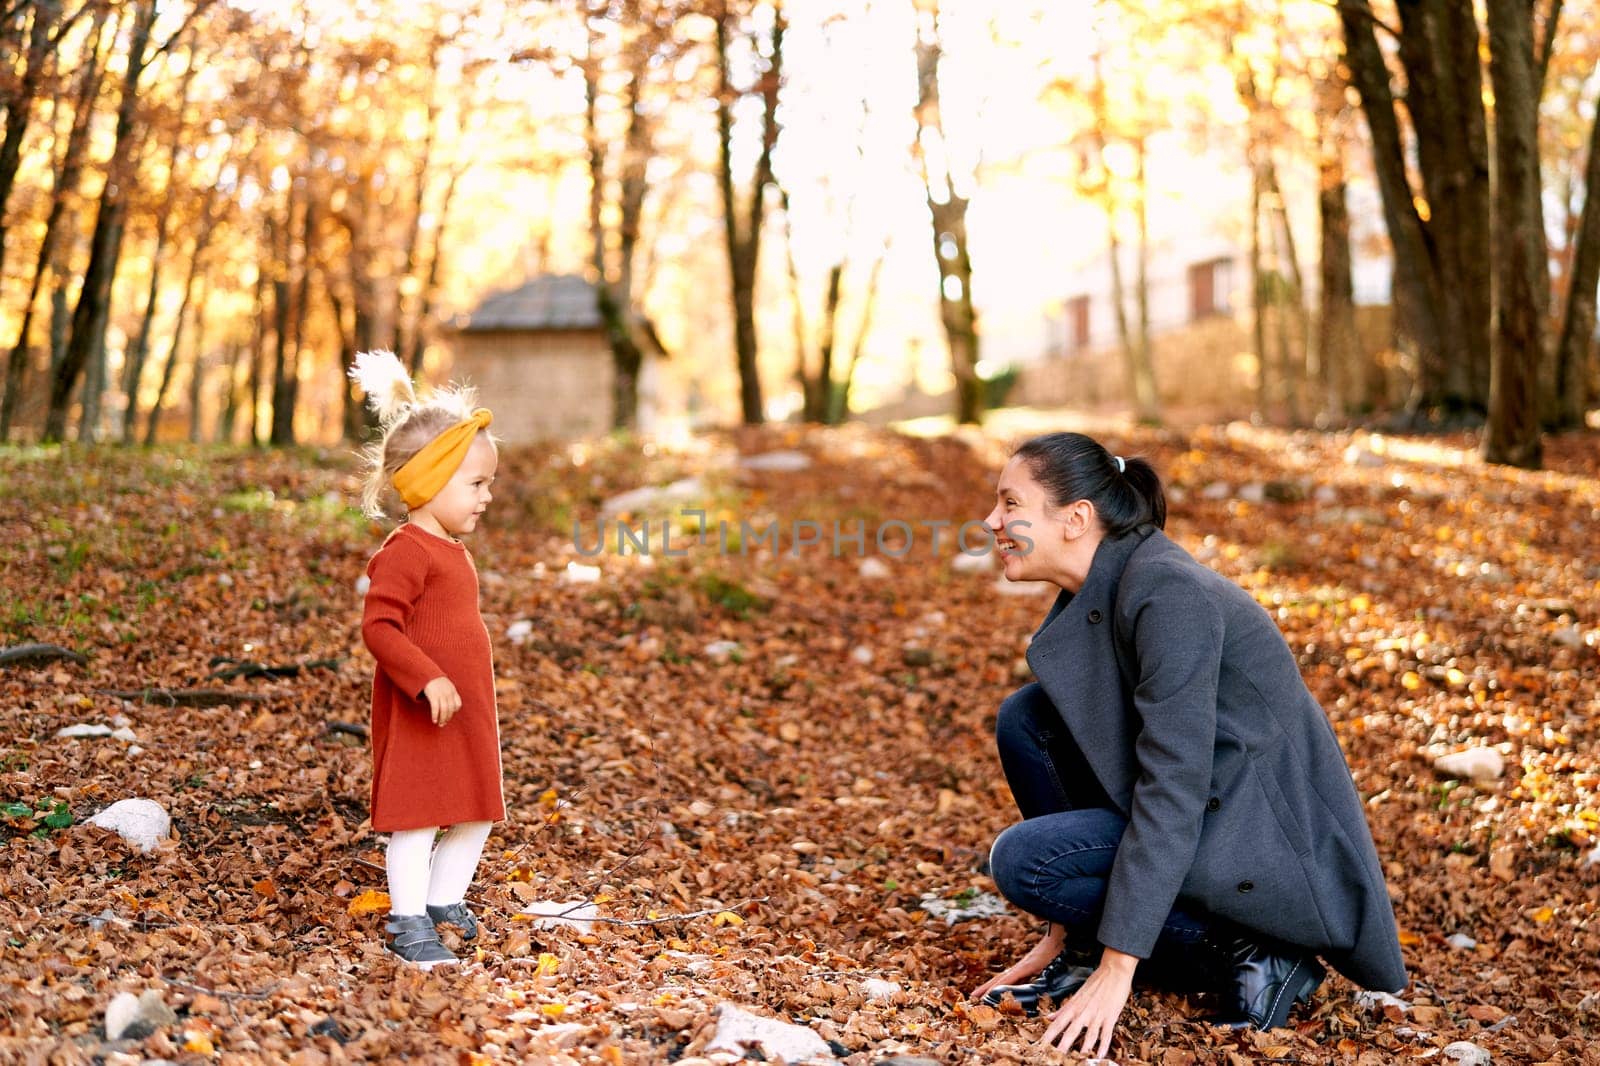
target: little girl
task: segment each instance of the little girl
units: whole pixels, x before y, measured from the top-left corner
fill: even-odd
[[[361,636],[377,662],[372,695],[371,734],[373,761],[371,820],[374,831],[390,833],[386,862],[391,902],[388,950],[422,969],[460,961],[441,943],[436,925],[450,922],[469,940],[477,936],[478,922],[463,900],[493,823],[505,816],[490,639],[478,610],[478,582],[472,559],[458,537],[472,531],[489,501],[497,460],[489,410],[473,407],[471,389],[437,390],[420,404],[408,374],[392,352],[359,353],[351,373],[380,419],[382,440],[369,448],[364,501],[366,513],[381,519],[384,493],[391,485],[405,506],[407,520],[389,536],[370,562]]]

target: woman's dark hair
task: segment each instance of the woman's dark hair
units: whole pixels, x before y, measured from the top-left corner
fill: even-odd
[[[1142,458],[1125,458],[1121,464],[1103,445],[1086,435],[1070,432],[1058,432],[1031,438],[1016,449],[1012,456],[1023,460],[1033,478],[1046,489],[1051,506],[1061,507],[1084,498],[1092,503],[1109,536],[1117,536],[1147,522],[1164,529],[1167,510],[1161,479],[1151,464]]]

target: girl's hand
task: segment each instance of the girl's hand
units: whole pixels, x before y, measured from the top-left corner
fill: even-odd
[[[1046,1046],[1057,1043],[1061,1051],[1069,1051],[1081,1040],[1081,1052],[1101,1058],[1108,1056],[1115,1026],[1129,998],[1137,957],[1106,948],[1095,971],[1054,1015],[1040,1042]]]
[[[1065,936],[1063,926],[1051,922],[1045,936],[1019,961],[1004,971],[988,980],[973,991],[970,998],[978,1001],[995,986],[1021,984],[1041,971],[1063,950]]]
[[[443,726],[459,711],[462,702],[457,689],[448,677],[441,676],[430,681],[425,687],[423,694],[430,706],[432,720],[436,726]]]

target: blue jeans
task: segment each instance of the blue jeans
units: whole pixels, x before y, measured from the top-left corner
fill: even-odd
[[[1024,820],[1005,830],[995,841],[990,856],[991,876],[1004,897],[1018,908],[1066,927],[1069,945],[1093,946],[1112,866],[1127,822],[1111,803],[1044,690],[1035,682],[1008,697],[999,708],[996,732],[1002,768]],[[1216,922],[1203,914],[1176,908],[1168,915],[1157,943],[1155,954],[1179,959],[1190,955]]]

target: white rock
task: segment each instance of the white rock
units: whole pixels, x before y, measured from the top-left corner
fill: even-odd
[[[869,665],[873,660],[874,654],[871,648],[864,645],[858,645],[851,651],[850,656],[853,661],[862,665]]]
[[[1445,939],[1446,943],[1453,948],[1457,950],[1472,950],[1478,945],[1475,939],[1462,933],[1456,933]]]
[[[892,576],[892,571],[888,564],[874,556],[862,560],[858,568],[859,576],[864,579],[875,580],[884,579]]]
[[[705,1053],[728,1052],[744,1057],[750,1044],[757,1045],[768,1061],[779,1058],[790,1064],[811,1060],[835,1061],[835,1057],[826,1042],[810,1028],[759,1016],[729,1004],[722,1004],[717,1011],[717,1026],[712,1038],[705,1048]]]
[[[101,724],[82,723],[62,728],[56,732],[55,737],[59,739],[87,738],[106,737],[113,735],[111,727]]]
[[[531,636],[534,628],[532,620],[523,619],[512,623],[507,630],[506,637],[514,644],[521,645]]]
[[[1227,499],[1232,493],[1232,488],[1229,483],[1220,481],[1207,484],[1201,491],[1201,497],[1206,500],[1217,501]]]
[[[1553,642],[1560,646],[1575,649],[1583,647],[1585,642],[1585,635],[1581,626],[1574,624],[1558,628],[1552,635]]]
[[[135,756],[142,754],[146,750],[137,744],[131,744],[126,750],[126,755]]]
[[[1336,489],[1329,485],[1320,485],[1316,489],[1313,495],[1315,502],[1322,504],[1334,503],[1338,501],[1339,495]]]
[[[812,464],[810,457],[801,452],[790,450],[780,450],[741,458],[740,465],[749,470],[784,472],[794,472],[809,468]]]
[[[590,584],[599,583],[601,576],[601,571],[599,567],[585,564],[581,564],[574,561],[568,563],[562,574],[562,580],[570,584]]]
[[[1366,448],[1355,445],[1352,445],[1345,450],[1343,457],[1346,464],[1359,467],[1372,468],[1383,467],[1387,461],[1381,456]]]
[[[1600,845],[1597,845],[1595,848],[1586,853],[1582,861],[1582,866],[1587,867],[1600,864]]]
[[[1265,486],[1261,483],[1252,483],[1242,486],[1238,494],[1240,499],[1253,504],[1259,504],[1265,501]]]
[[[888,1000],[903,990],[898,983],[878,978],[868,978],[863,982],[862,991],[871,1000]]]
[[[932,893],[923,894],[919,906],[932,917],[944,917],[948,926],[957,922],[971,919],[1004,916],[1010,912],[1005,899],[992,893],[979,892],[963,900],[945,900]]]
[[[1490,1053],[1472,1043],[1464,1041],[1459,1041],[1446,1045],[1442,1050],[1443,1059],[1452,1060],[1464,1066],[1490,1066],[1492,1059]]]
[[[703,651],[708,657],[718,661],[725,660],[742,650],[742,646],[736,641],[723,640],[709,643]]]
[[[675,481],[665,486],[647,486],[625,492],[609,499],[603,503],[600,513],[603,519],[624,513],[635,513],[658,510],[671,505],[684,503],[703,498],[707,493],[707,487],[699,478],[691,477]]]
[[[953,557],[951,564],[952,570],[959,573],[987,573],[994,570],[995,554],[986,550],[976,553],[960,552]]]
[[[161,1027],[175,1023],[177,1019],[175,1014],[164,1002],[160,993],[153,988],[136,997],[127,992],[119,993],[107,1006],[105,1025],[107,1040],[116,1040],[126,1036],[141,1039]]]
[[[131,727],[133,724],[133,720],[124,714],[118,714],[112,718],[111,722],[113,726],[120,728],[125,727]]]
[[[1474,748],[1439,756],[1433,761],[1434,769],[1449,776],[1476,781],[1487,781],[1498,780],[1504,772],[1504,762],[1499,752],[1492,748]]]
[[[1057,586],[1050,582],[1044,581],[1010,581],[1002,576],[996,580],[993,587],[998,594],[1012,596],[1031,596],[1059,590]]]
[[[1355,999],[1357,1006],[1370,1012],[1381,1012],[1386,1006],[1397,1006],[1402,1013],[1409,1012],[1411,1007],[1410,1003],[1390,993],[1379,991],[1361,991],[1356,994]]]
[[[574,928],[581,933],[591,932],[599,913],[598,905],[587,901],[578,900],[562,902],[544,901],[531,903],[523,909],[522,914],[540,916],[530,923],[533,930],[547,930],[565,926]]]
[[[234,583],[232,576],[226,573],[217,575],[217,584],[222,587],[232,587]],[[363,579],[370,581],[363,574]],[[363,594],[365,590],[361,590]]]
[[[110,736],[114,739],[120,740],[129,743],[134,743],[137,739],[136,735],[130,728],[122,727],[111,732]]]
[[[87,820],[91,824],[112,830],[143,853],[148,853],[169,836],[171,822],[168,814],[157,802],[135,798],[118,801]]]
[[[363,573],[358,579],[355,585],[355,590],[358,597],[365,597],[371,585],[371,578],[367,575]]]
[[[112,1041],[118,1040],[137,1018],[139,1013],[139,998],[133,994],[125,991],[117,994],[107,1005],[104,1024],[107,1040]]]

